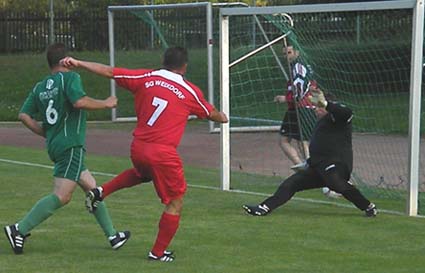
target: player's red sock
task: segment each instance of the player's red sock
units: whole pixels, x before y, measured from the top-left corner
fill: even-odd
[[[133,168],[124,171],[114,178],[108,182],[102,185],[103,190],[102,194],[102,198],[104,198],[110,194],[120,189],[134,186],[135,185],[142,183],[140,176],[138,176],[136,170]]]
[[[161,257],[173,238],[179,226],[180,215],[174,215],[164,212],[161,217],[159,224],[159,229],[155,244],[154,245],[152,251],[155,256]]]

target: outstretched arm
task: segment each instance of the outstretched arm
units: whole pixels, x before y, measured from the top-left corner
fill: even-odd
[[[19,113],[19,115],[18,117],[24,125],[36,134],[45,138],[45,133],[43,129],[37,121],[35,120],[29,115],[25,113]]]
[[[60,61],[61,64],[66,67],[70,69],[75,68],[82,68],[98,75],[108,78],[112,78],[113,76],[113,67],[99,63],[84,61],[75,59],[75,58],[70,57],[66,57]]]
[[[208,117],[206,117],[210,120],[217,122],[223,123],[227,123],[228,121],[228,119],[226,115],[222,112],[218,111],[215,109],[213,109],[210,113]]]
[[[286,96],[284,95],[278,95],[274,97],[274,102],[283,103],[284,103],[288,100],[286,100]]]
[[[353,113],[352,110],[344,105],[327,101],[325,97],[323,92],[318,88],[311,88],[312,97],[311,95],[310,100],[316,107],[324,108],[330,113],[334,121],[341,122],[343,122],[350,123],[353,117]]]
[[[115,96],[111,96],[104,100],[93,99],[93,98],[86,96],[84,96],[75,102],[73,105],[76,108],[88,110],[94,110],[110,108],[115,108],[117,104],[117,99]]]

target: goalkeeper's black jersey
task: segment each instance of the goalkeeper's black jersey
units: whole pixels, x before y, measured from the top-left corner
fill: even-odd
[[[353,115],[351,109],[343,105],[335,103],[329,102],[326,109],[329,112],[317,122],[312,135],[309,148],[310,154],[309,164],[313,166],[319,163],[325,162],[334,163],[343,163],[347,167],[349,172],[351,173],[353,165],[352,136],[352,122],[351,122]]]

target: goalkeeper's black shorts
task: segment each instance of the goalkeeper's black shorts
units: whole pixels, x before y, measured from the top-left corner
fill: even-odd
[[[314,109],[310,108],[298,108],[297,110],[293,109],[294,110],[289,110],[285,113],[280,130],[280,135],[284,136],[298,140],[310,140],[311,135],[316,122],[316,117],[314,111]],[[297,115],[297,111],[299,116],[299,121]],[[301,126],[301,132],[300,128],[299,123]]]

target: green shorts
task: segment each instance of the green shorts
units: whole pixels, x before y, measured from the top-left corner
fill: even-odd
[[[64,178],[78,182],[80,178],[81,171],[87,170],[84,164],[85,153],[85,149],[82,147],[74,147],[68,150],[67,150],[59,156],[56,159],[54,167],[54,172],[53,177]]]

